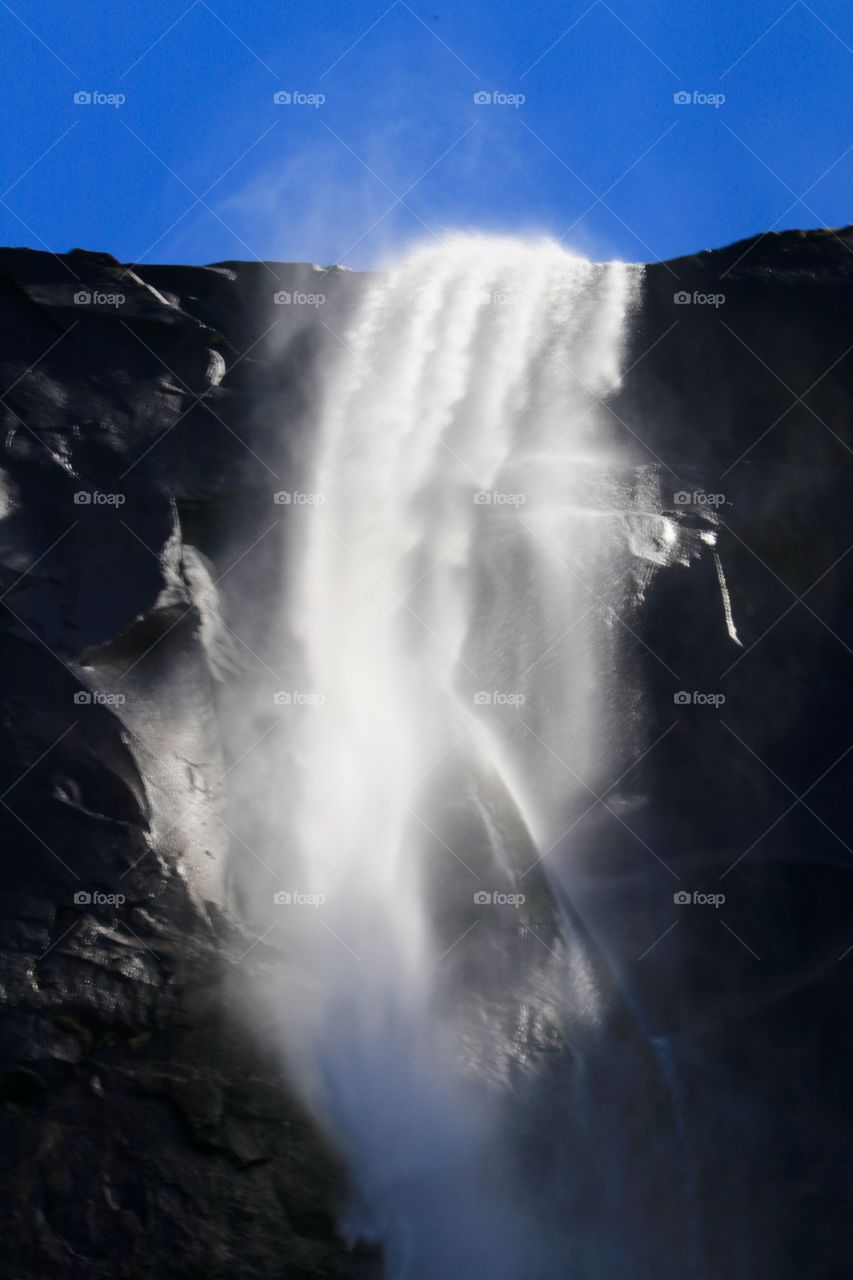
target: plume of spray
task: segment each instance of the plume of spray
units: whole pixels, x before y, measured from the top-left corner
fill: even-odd
[[[392,1280],[442,1280],[481,1275],[500,1280],[567,1275],[565,1264],[534,1257],[529,1218],[504,1151],[513,1062],[527,1057],[520,1028],[537,1022],[519,987],[493,992],[501,934],[472,913],[491,876],[518,880],[519,841],[544,853],[567,809],[567,768],[588,776],[605,763],[607,629],[590,608],[589,593],[615,607],[627,591],[617,571],[632,532],[613,482],[614,444],[600,401],[618,384],[623,331],[638,272],[622,264],[595,265],[551,243],[459,234],[409,252],[396,269],[371,282],[326,384],[316,420],[311,504],[291,548],[285,603],[314,703],[293,710],[288,746],[294,798],[285,823],[303,894],[320,908],[290,914],[288,971],[280,976],[277,995],[288,1010],[284,1046],[295,1078],[347,1159],[355,1191],[346,1230],[385,1241]],[[448,837],[459,796],[478,820],[483,856]],[[463,1025],[449,1013],[461,971],[470,987]],[[577,1017],[596,1018],[588,976],[577,991]],[[490,1017],[496,1001],[509,1009],[505,1022]]]

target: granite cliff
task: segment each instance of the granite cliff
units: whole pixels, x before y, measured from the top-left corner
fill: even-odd
[[[269,660],[268,619],[253,604],[278,567],[294,508],[274,495],[299,490],[324,363],[341,342],[365,277],[342,269],[268,263],[127,267],[102,253],[0,250],[2,460],[0,464],[0,694],[4,731],[0,748],[0,955],[3,1235],[14,1279],[372,1277],[383,1274],[378,1250],[345,1248],[334,1225],[346,1192],[340,1163],[239,1011],[239,990],[270,944],[242,905],[241,844],[228,808],[228,780],[254,744],[222,733],[223,716],[256,662]],[[853,231],[784,232],[645,269],[621,390],[607,404],[642,474],[653,473],[675,519],[707,538],[708,554],[655,575],[623,641],[634,694],[623,709],[645,744],[573,837],[585,878],[574,907],[588,945],[613,984],[614,1035],[656,1048],[666,1079],[639,1083],[627,1109],[650,1115],[635,1124],[615,1204],[604,1205],[591,1180],[589,1215],[606,1231],[617,1202],[651,1241],[636,1274],[841,1279],[850,1270],[849,1050],[844,1023],[852,976],[849,672],[853,641],[849,592]],[[665,1174],[653,1172],[658,1089],[674,1107]],[[603,1087],[598,1102],[605,1121],[617,1100]],[[693,895],[725,895],[715,908]]]

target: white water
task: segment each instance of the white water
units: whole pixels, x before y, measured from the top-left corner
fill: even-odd
[[[529,1277],[533,1247],[513,1187],[493,1174],[500,1162],[492,1081],[503,1078],[483,1017],[454,1028],[440,1012],[452,964],[481,944],[473,893],[523,879],[488,793],[498,789],[519,812],[542,854],[559,832],[569,797],[600,773],[608,754],[608,683],[613,656],[608,614],[623,596],[631,529],[619,473],[618,426],[600,401],[618,385],[624,325],[639,271],[621,264],[595,265],[550,243],[459,235],[412,252],[394,274],[371,285],[328,382],[318,426],[316,465],[295,556],[295,599],[289,604],[303,645],[307,687],[324,701],[301,712],[293,737],[299,797],[293,817],[303,890],[326,899],[299,927],[298,944],[312,984],[290,1047],[303,1084],[346,1152],[358,1194],[350,1229],[386,1239],[392,1280]],[[492,883],[482,861],[446,836],[454,797],[435,798],[464,776],[458,787],[482,819],[495,867]]]

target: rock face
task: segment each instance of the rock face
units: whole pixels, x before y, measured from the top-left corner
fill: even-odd
[[[379,1277],[380,1257],[346,1249],[334,1227],[344,1188],[335,1157],[236,1013],[240,990],[271,944],[240,912],[224,783],[253,743],[223,739],[218,720],[246,665],[269,659],[269,636],[240,609],[276,573],[303,472],[314,392],[363,286],[358,274],[299,265],[230,263],[208,268],[122,266],[104,254],[1,250],[3,460],[0,481],[2,948],[0,952],[3,1233],[9,1275],[16,1279]],[[638,463],[653,476],[673,519],[707,535],[702,559],[656,575],[626,628],[625,655],[640,746],[574,838],[576,913],[655,1058],[678,1127],[680,1183],[647,1229],[660,1275],[839,1280],[850,1271],[849,1052],[843,1021],[853,980],[853,925],[849,920],[851,745],[848,689],[853,636],[846,584],[853,529],[846,489],[853,453],[849,372],[853,358],[853,232],[779,234],[647,269],[621,391],[610,403]],[[726,895],[713,907],[693,894]]]
[[[646,1030],[666,1043],[683,1120],[696,1215],[696,1274],[842,1277],[850,1268],[852,1177],[845,1149],[851,1125],[850,1048],[842,1020],[853,982],[850,900],[853,763],[849,694],[853,643],[849,555],[853,541],[849,488],[853,455],[850,396],[853,355],[853,231],[774,234],[649,269],[623,393],[613,408],[660,460],[661,488],[682,521],[707,522],[708,504],[678,502],[686,494],[722,495],[715,514],[719,567],[711,558],[657,577],[639,614],[633,654],[649,753],[620,787],[639,799],[629,823],[680,879],[675,879],[613,821],[606,872],[615,909],[598,931]],[[678,892],[726,894],[721,906],[663,904]],[[722,567],[739,646],[728,633],[716,568]],[[639,853],[648,859],[642,888],[629,878]],[[716,705],[696,701],[696,693],[725,695]],[[680,922],[638,963],[634,961],[676,921]]]
[[[263,532],[278,532],[273,495],[298,468],[298,423],[316,344],[296,304],[274,303],[274,293],[300,293],[316,274],[309,268],[152,269],[147,279],[99,254],[0,253],[5,342],[3,347],[2,582],[2,918],[2,1225],[7,1274],[21,1280],[63,1277],[366,1277],[376,1275],[376,1259],[344,1250],[333,1221],[342,1192],[338,1166],[273,1065],[234,1021],[235,985],[263,956],[265,942],[228,919],[225,854],[229,837],[219,800],[227,761],[217,729],[212,676],[238,640],[219,623],[213,585]],[[350,279],[337,270],[323,279],[330,300]],[[241,507],[260,523],[241,533]]]

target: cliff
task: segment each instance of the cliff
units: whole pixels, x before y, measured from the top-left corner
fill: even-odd
[[[378,1253],[346,1250],[333,1225],[345,1190],[335,1157],[235,1008],[253,966],[264,967],[271,942],[244,911],[225,781],[254,744],[222,736],[221,711],[239,692],[241,672],[269,659],[268,618],[244,608],[277,572],[296,506],[280,497],[300,491],[315,395],[364,282],[346,269],[270,263],[127,267],[97,252],[47,253],[0,250],[3,448],[0,481],[2,948],[0,952],[3,1238],[14,1278],[366,1277],[382,1274]],[[852,990],[849,676],[853,642],[849,594],[853,231],[774,234],[646,269],[620,388],[607,406],[638,469],[654,472],[673,519],[707,534],[708,555],[657,574],[624,631],[632,694],[624,709],[644,747],[574,839],[583,875],[575,909],[640,1035],[665,1049],[683,1159],[671,1214],[684,1218],[673,1275],[838,1279],[847,1274],[852,1187],[847,1152],[851,1058],[843,1020]],[[660,1240],[676,1230],[661,1207]]]

